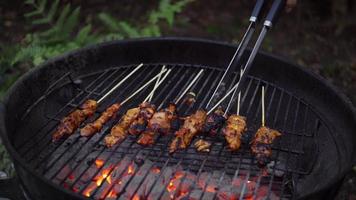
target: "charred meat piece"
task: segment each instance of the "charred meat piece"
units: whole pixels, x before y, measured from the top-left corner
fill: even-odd
[[[111,129],[110,135],[107,135],[105,138],[105,144],[109,147],[113,146],[115,144],[120,141],[121,141],[126,138],[127,134],[127,130],[132,122],[138,117],[140,109],[138,106],[137,108],[135,108],[129,109],[116,125]]]
[[[176,109],[177,109],[175,104],[171,103],[170,103],[168,107],[165,109],[155,113],[154,114],[150,120],[149,119],[147,130],[141,134],[139,139],[138,139],[137,143],[143,145],[150,145],[154,143],[154,138],[157,134],[161,133],[164,134],[168,134],[171,130],[175,128],[178,119],[178,115]]]
[[[81,136],[90,136],[101,130],[104,124],[112,118],[118,111],[120,107],[120,105],[119,103],[115,103],[109,107],[102,113],[100,117],[93,122],[88,124],[84,127],[81,130]]]
[[[197,151],[202,152],[209,152],[210,150],[211,143],[202,139],[200,139],[196,141],[194,145],[196,147]]]
[[[187,93],[187,94],[183,101],[184,103],[185,104],[189,106],[192,106],[196,101],[196,94],[192,92],[191,92]]]
[[[148,121],[149,120],[151,119],[154,114],[156,110],[155,106],[154,105],[147,102],[145,102],[140,104],[140,110],[138,116],[131,124],[128,131],[131,135],[138,135],[145,131]]]
[[[224,111],[221,106],[212,113],[208,115],[206,121],[204,125],[204,132],[209,134],[211,136],[216,136],[219,130],[223,125],[226,119],[224,115]]]
[[[169,151],[171,153],[175,152],[178,148],[183,149],[187,148],[190,144],[195,135],[199,134],[202,130],[207,116],[207,114],[205,110],[199,109],[193,114],[185,118],[183,126],[177,131],[175,133],[175,137],[170,146]]]
[[[269,128],[265,126],[261,126],[257,131],[251,143],[251,148],[252,152],[256,157],[256,159],[260,165],[265,165],[269,162],[270,158],[272,155],[272,144],[274,140],[278,137],[282,135],[279,131],[272,129]]]
[[[226,127],[223,129],[223,133],[225,137],[227,143],[230,150],[235,151],[239,149],[241,145],[241,138],[244,131],[246,131],[246,119],[245,117],[234,114],[229,116]]]
[[[56,131],[52,136],[52,141],[55,142],[59,140],[64,137],[66,137],[74,133],[74,132],[80,125],[84,120],[91,116],[95,113],[97,106],[97,102],[94,100],[90,100],[85,101],[83,105],[78,109],[72,112],[67,116],[62,119]]]

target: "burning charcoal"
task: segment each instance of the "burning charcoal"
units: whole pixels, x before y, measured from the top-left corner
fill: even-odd
[[[126,188],[126,192],[124,193],[123,197],[127,197],[124,199],[128,199],[132,197],[138,189],[139,188],[136,188],[140,186],[143,179],[147,173],[153,173],[151,172],[150,171],[152,164],[152,162],[151,161],[147,161],[139,170],[132,179],[129,184]]]
[[[269,189],[268,190],[268,186],[264,186],[260,187],[257,191],[256,198],[256,200],[279,200],[280,198],[272,191],[270,191],[270,193],[268,197],[267,197]]]
[[[273,172],[276,177],[283,177],[284,175],[284,171],[280,169],[285,169],[285,164],[284,164],[279,161],[275,162],[276,161],[271,161],[271,162],[267,164],[267,171],[269,174],[273,174]]]
[[[235,189],[237,188],[235,188],[231,185],[227,185],[223,187],[218,191],[217,198],[217,199],[222,200],[235,200],[239,199],[239,191],[238,193]]]
[[[145,192],[148,196],[147,199],[158,199],[162,191],[165,191],[166,189],[165,187],[169,184],[172,174],[174,173],[172,168],[171,167],[167,167],[162,173],[161,177],[159,179],[153,187],[149,195],[147,190],[146,192]],[[149,188],[146,189],[148,190]]]

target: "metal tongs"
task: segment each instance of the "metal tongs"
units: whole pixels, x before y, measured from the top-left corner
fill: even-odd
[[[250,70],[254,60],[266,34],[273,26],[277,21],[280,14],[285,5],[286,0],[274,0],[265,20],[261,31],[245,65],[241,67],[240,77],[237,83],[211,108],[209,109],[210,104],[214,98],[220,86],[224,81],[225,76],[232,72],[231,67],[233,64],[236,65],[240,64],[242,56],[255,30],[257,22],[261,13],[261,11],[265,4],[265,0],[257,0],[249,21],[251,21],[236,51],[224,73],[207,104],[206,109],[209,108],[208,115],[214,110],[233,92],[233,96],[230,98],[233,98],[236,92],[240,92],[243,84],[247,77],[247,75]],[[229,105],[227,109],[229,109]]]

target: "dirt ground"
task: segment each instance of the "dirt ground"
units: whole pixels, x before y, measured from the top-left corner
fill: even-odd
[[[275,28],[268,35],[263,45],[263,50],[279,55],[308,68],[314,72],[322,76],[345,93],[356,106],[356,8],[354,0],[347,0],[337,1],[327,0],[303,1],[299,0],[296,8],[289,13],[284,13]],[[164,36],[175,36],[198,37],[230,42],[237,42],[242,36],[247,26],[249,13],[254,4],[249,0],[234,1],[222,0],[196,0],[185,8],[182,13],[177,16],[174,28],[164,27]],[[72,4],[81,5],[83,14],[87,19],[93,17],[99,10],[109,12],[117,17],[130,20],[143,21],[145,17],[144,13],[148,10],[155,8],[157,1],[149,0],[138,0],[134,1],[124,0],[114,4],[107,0],[89,0],[84,3],[78,0],[72,0]],[[20,42],[27,30],[27,21],[22,17],[27,8],[22,5],[22,1],[15,0],[11,1],[1,1],[0,6],[0,43],[8,44]],[[350,172],[343,184],[338,199],[356,199],[355,172]],[[62,2],[70,2],[66,0]]]

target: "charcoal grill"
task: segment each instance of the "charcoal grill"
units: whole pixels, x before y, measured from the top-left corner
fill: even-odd
[[[266,168],[260,168],[249,150],[249,144],[244,144],[241,150],[232,153],[226,147],[224,139],[205,137],[213,143],[210,153],[197,153],[192,144],[188,149],[169,155],[167,147],[173,136],[160,136],[152,147],[143,147],[136,143],[136,138],[131,136],[123,142],[108,150],[103,144],[103,138],[118,119],[116,118],[106,125],[101,132],[89,138],[81,137],[78,132],[59,143],[51,143],[51,135],[60,119],[89,98],[98,99],[136,66],[140,63],[145,63],[143,69],[116,90],[99,108],[98,112],[87,121],[93,120],[109,105],[127,96],[144,82],[157,73],[162,65],[172,68],[173,72],[166,84],[160,87],[152,101],[157,105],[163,107],[177,96],[203,67],[206,71],[192,89],[197,95],[197,101],[191,108],[180,103],[178,107],[180,115],[187,115],[196,109],[204,106],[223,73],[224,66],[234,52],[235,47],[228,44],[198,39],[178,38],[154,38],[104,43],[79,50],[49,61],[23,76],[8,92],[1,110],[0,118],[2,139],[13,159],[18,177],[31,199],[84,199],[88,197],[98,199],[102,198],[115,199],[166,199],[187,196],[197,199],[220,199],[223,192],[230,193],[235,191],[237,198],[261,199],[265,197],[272,199],[277,196],[283,199],[327,199],[337,186],[354,162],[356,119],[355,111],[349,101],[321,78],[299,67],[277,57],[264,53],[259,53],[252,69],[242,90],[241,113],[248,118],[248,135],[252,135],[259,127],[261,104],[260,85],[266,86],[266,123],[285,134],[273,145],[273,163]],[[137,105],[149,93],[148,88],[121,109],[120,113]],[[225,86],[226,90],[233,84]]]

